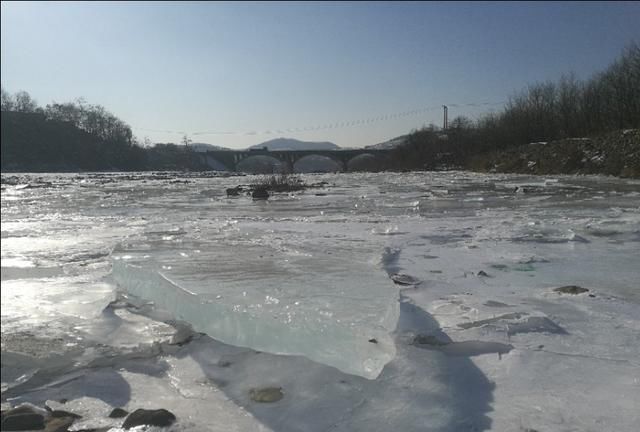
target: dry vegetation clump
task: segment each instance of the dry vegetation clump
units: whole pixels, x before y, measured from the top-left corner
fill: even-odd
[[[303,190],[308,187],[298,176],[287,174],[275,174],[262,177],[257,183],[254,183],[250,186],[252,190],[263,190],[275,192],[290,192]]]

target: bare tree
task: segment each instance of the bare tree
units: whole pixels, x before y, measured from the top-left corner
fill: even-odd
[[[185,147],[186,152],[191,150],[191,146],[192,140],[185,134],[182,139],[182,143]]]
[[[30,95],[25,91],[20,91],[15,94],[14,111],[20,112],[29,113],[35,112],[38,107],[36,101],[32,99]]]
[[[556,115],[558,123],[559,137],[567,137],[574,136],[578,133],[579,123],[579,113],[581,101],[581,84],[573,73],[562,76],[558,85]]]
[[[473,126],[473,121],[467,117],[465,116],[457,116],[451,121],[450,126],[449,124],[450,129],[463,130],[471,129]]]
[[[1,111],[13,111],[14,109],[15,101],[12,95],[7,92],[4,88],[0,88],[1,95],[0,99]]]

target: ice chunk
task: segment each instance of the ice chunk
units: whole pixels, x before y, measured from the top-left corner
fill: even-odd
[[[395,346],[390,334],[395,328],[399,316],[398,294],[382,269],[367,260],[349,259],[334,249],[335,254],[329,254],[318,245],[297,245],[295,249],[287,245],[241,244],[213,245],[209,244],[190,244],[189,252],[168,248],[149,247],[143,252],[128,251],[114,254],[113,278],[120,287],[137,296],[154,302],[156,306],[170,311],[175,317],[190,322],[195,329],[226,343],[276,354],[303,355],[317,362],[333,366],[344,372],[371,378],[377,377],[383,368],[395,355]]]

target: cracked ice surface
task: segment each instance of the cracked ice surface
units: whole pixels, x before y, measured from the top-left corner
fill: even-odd
[[[25,176],[25,185],[2,184],[2,402],[11,404],[69,399],[64,409],[84,415],[76,429],[108,428],[120,432],[121,421],[105,417],[111,408],[167,408],[178,417],[170,431],[458,431],[637,432],[640,421],[640,291],[637,284],[640,265],[640,182],[602,177],[561,176],[554,178],[450,172],[446,173],[356,174],[309,176],[305,180],[330,182],[318,197],[312,189],[299,194],[276,194],[264,203],[245,197],[226,198],[225,188],[253,180],[168,173],[55,175]],[[283,336],[297,330],[305,349],[333,349],[331,342],[310,331],[328,327],[358,343],[373,336],[378,343],[364,345],[392,356],[374,380],[341,371],[322,359],[265,352],[297,340]],[[261,352],[196,334],[165,310],[189,306],[180,316],[205,327],[212,321],[199,308],[236,304],[247,320],[228,321],[236,339],[251,337],[269,346]],[[282,387],[283,399],[273,404],[258,404],[249,397],[252,388]],[[141,288],[140,300],[114,286],[119,273]],[[373,313],[400,300],[396,327],[375,333],[377,322],[392,328],[394,310],[386,317]],[[165,282],[170,292],[197,302],[172,302],[157,294]],[[560,294],[552,288],[573,284],[590,289],[578,295]],[[345,322],[355,324],[345,330],[333,317],[355,311]],[[348,364],[372,354],[358,351],[344,360]],[[393,294],[389,299],[375,293],[384,286]]]

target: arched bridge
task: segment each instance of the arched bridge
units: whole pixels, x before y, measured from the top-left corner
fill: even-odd
[[[386,159],[391,150],[371,149],[326,150],[268,150],[267,148],[257,149],[241,150],[237,151],[233,150],[223,150],[207,151],[201,154],[208,156],[223,164],[230,171],[236,171],[239,163],[248,158],[254,156],[271,156],[284,164],[288,172],[293,172],[294,164],[299,160],[307,156],[315,155],[328,157],[340,165],[343,171],[347,171],[349,161],[358,156],[363,155],[370,155],[378,159]]]

